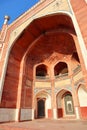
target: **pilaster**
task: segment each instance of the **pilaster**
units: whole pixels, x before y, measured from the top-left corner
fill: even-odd
[[[52,69],[51,74],[51,84],[52,94],[51,98],[52,110],[52,118],[55,119],[57,118],[56,106],[56,102],[55,89],[55,81],[54,76],[55,78],[53,70],[55,69]]]
[[[73,79],[73,75],[72,70],[69,74],[71,80],[72,92],[73,101],[75,113],[76,115],[76,119],[80,119],[80,108],[79,103],[78,96],[76,92]]]

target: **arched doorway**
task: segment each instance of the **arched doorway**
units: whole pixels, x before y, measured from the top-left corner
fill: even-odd
[[[74,108],[72,96],[71,92],[70,92],[66,90],[61,90],[57,95],[56,99],[57,103],[57,117],[60,118],[65,118],[73,116],[75,116]]]
[[[37,116],[38,118],[42,118],[45,117],[45,99],[41,99],[37,101],[37,112],[38,112]]]
[[[35,118],[50,118],[51,116],[51,97],[47,92],[43,90],[43,91],[38,92],[35,97]]]
[[[72,95],[70,93],[66,93],[64,96],[64,103],[65,111],[66,115],[73,115],[74,113],[74,108],[73,104]]]

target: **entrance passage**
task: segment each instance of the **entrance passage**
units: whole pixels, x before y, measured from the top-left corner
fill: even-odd
[[[45,101],[42,99],[38,101],[38,118],[42,118],[45,117]]]
[[[74,114],[74,108],[72,99],[72,95],[71,94],[67,94],[67,96],[66,94],[64,98],[65,102],[65,110],[67,115],[71,115]]]

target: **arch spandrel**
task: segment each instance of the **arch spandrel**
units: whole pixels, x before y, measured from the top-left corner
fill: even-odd
[[[49,5],[44,8],[42,9],[44,10],[42,10],[35,15],[34,18],[42,17],[43,16],[47,16],[45,15],[56,13],[60,11],[64,11],[71,12],[71,10],[68,3],[68,0],[53,0],[53,1],[49,3],[51,4],[47,4]]]

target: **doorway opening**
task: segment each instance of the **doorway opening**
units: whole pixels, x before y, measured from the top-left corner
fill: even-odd
[[[64,98],[65,107],[65,111],[66,115],[73,115],[74,113],[74,107],[72,97],[73,96],[69,93],[65,95]]]
[[[40,99],[39,101],[38,99],[37,106],[37,113],[38,111],[37,116],[39,118],[44,118],[45,116],[45,99]]]
[[[66,118],[70,117],[71,119],[71,117],[74,118],[75,118],[74,104],[73,101],[72,93],[68,91],[63,89],[64,90],[62,90],[58,93],[56,99],[57,97],[57,117],[60,118]]]

